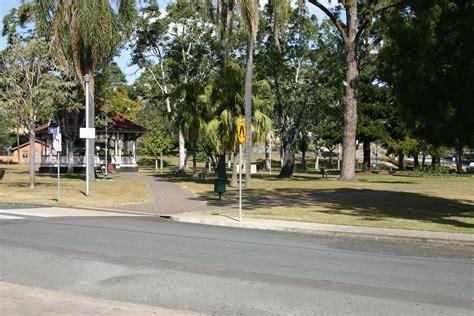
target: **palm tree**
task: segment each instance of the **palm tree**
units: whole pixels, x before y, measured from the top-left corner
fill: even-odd
[[[178,93],[181,96],[183,108],[178,112],[176,120],[177,125],[180,126],[187,141],[191,143],[192,147],[193,163],[193,177],[197,176],[197,144],[203,133],[206,129],[206,122],[208,115],[208,102],[206,96],[206,92],[200,83],[196,82],[192,82],[183,85],[179,87]]]
[[[228,62],[221,72],[216,75],[207,90],[210,94],[208,98],[213,107],[211,112],[215,114],[208,125],[207,134],[211,146],[217,154],[218,162],[217,174],[221,178],[227,178],[225,166],[225,153],[231,151],[236,153],[237,129],[237,122],[239,117],[243,111],[243,101],[242,96],[244,72],[242,68],[237,64],[232,62]],[[236,177],[232,178],[231,185],[236,184]]]
[[[251,120],[252,122],[252,89],[253,67],[253,58],[254,46],[256,42],[256,38],[259,20],[259,15],[258,0],[239,0],[239,3],[242,16],[248,29],[246,64],[245,87],[244,91],[245,91],[244,97],[245,103],[245,123],[247,132],[246,139],[246,177],[245,188],[251,188],[251,163],[252,141]]]
[[[136,0],[117,0],[112,2],[104,0],[31,0],[35,6],[36,22],[40,35],[51,39],[51,52],[57,65],[67,69],[72,65],[76,77],[80,82],[85,92],[85,84],[84,78],[87,74],[90,79],[90,106],[94,104],[94,71],[100,66],[109,62],[123,41],[131,33],[136,14]],[[89,120],[93,128],[95,115],[93,109],[89,114]],[[94,165],[94,151],[90,151],[88,159],[90,164]],[[90,148],[94,148],[94,139],[88,139]],[[94,171],[92,167],[89,176],[94,180]]]

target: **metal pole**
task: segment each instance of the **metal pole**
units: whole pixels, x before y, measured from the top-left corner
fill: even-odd
[[[60,151],[57,151],[57,164],[58,162],[57,169],[57,202],[61,201],[60,200],[60,164],[61,162]],[[56,133],[59,134],[60,134],[60,128],[58,125]],[[61,147],[61,144],[60,145]]]
[[[239,222],[243,221],[242,220],[242,144],[239,144]]]
[[[57,173],[57,202],[61,201],[60,200],[60,152],[58,152],[57,155],[58,162]]]
[[[108,167],[108,162],[107,164],[108,156],[108,139],[107,128],[107,124],[105,127],[105,177],[107,177]]]
[[[89,172],[90,168],[89,161],[89,150],[90,152],[89,143],[90,143],[88,138],[86,138],[86,196],[89,196],[90,190],[90,185]],[[86,94],[85,98],[86,106],[85,104],[86,112],[86,128],[89,128],[90,124],[89,119],[89,81],[90,79],[88,75],[85,75],[84,78],[86,90],[85,93]]]

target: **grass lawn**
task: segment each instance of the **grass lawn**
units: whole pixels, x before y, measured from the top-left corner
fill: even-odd
[[[322,179],[320,174],[313,171],[298,173],[291,179],[278,179],[276,169],[271,176],[266,170],[252,177],[252,190],[243,190],[244,204],[244,216],[259,218],[287,220],[348,225],[409,229],[450,232],[474,233],[474,177],[424,178],[391,175],[389,174],[358,174],[358,182],[350,183],[339,182],[336,175],[330,175],[328,179]],[[214,177],[209,177],[204,181],[193,180],[188,176],[180,176],[162,175],[182,186],[186,186],[204,199],[217,201],[217,196],[213,191]],[[219,215],[238,216],[238,211],[235,207],[238,197],[238,188],[228,187],[221,203],[226,210],[206,213]]]
[[[99,207],[150,202],[152,199],[146,184],[142,182],[126,178],[119,175],[111,175],[107,181],[98,179],[90,184],[90,196],[85,196],[86,185],[85,176],[76,174],[72,175],[61,174],[60,202],[56,202],[57,194],[57,174],[36,173],[36,187],[33,189],[29,189],[28,167],[21,165],[10,165],[4,177],[0,182],[0,202],[7,203],[17,203],[62,206],[81,207],[89,207],[94,206]],[[7,170],[7,165],[0,165],[0,168]]]

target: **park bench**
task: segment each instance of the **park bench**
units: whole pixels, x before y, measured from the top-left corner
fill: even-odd
[[[202,169],[197,175],[198,179],[203,180],[205,180],[206,176],[208,172],[208,169],[206,168]]]

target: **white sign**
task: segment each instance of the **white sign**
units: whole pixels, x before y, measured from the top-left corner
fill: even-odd
[[[95,128],[80,128],[80,138],[93,139],[96,137],[95,134]]]
[[[53,147],[54,151],[59,152],[63,151],[62,150],[62,138],[60,133],[53,135]]]

